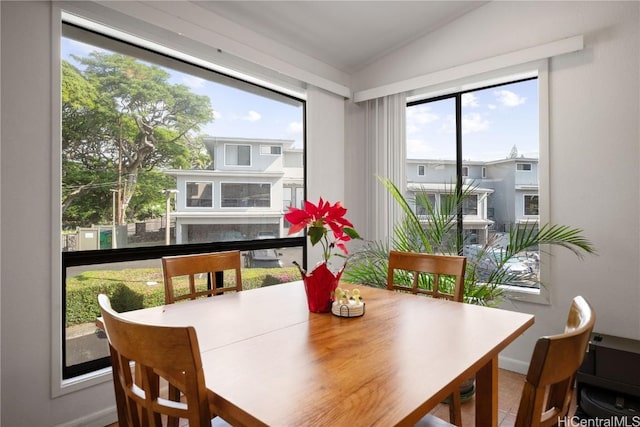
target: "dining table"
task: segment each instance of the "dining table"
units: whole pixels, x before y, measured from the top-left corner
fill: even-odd
[[[207,388],[215,394],[215,410],[220,417],[235,426],[411,426],[432,410],[466,380],[476,375],[475,424],[483,427],[498,426],[498,354],[534,323],[534,317],[529,314],[420,296],[377,288],[341,283],[340,287],[351,292],[357,288],[364,302],[364,315],[357,317],[340,317],[330,313],[313,313],[308,310],[303,281],[297,281],[250,290],[121,313],[122,317],[134,321],[161,325],[194,326],[197,334]]]

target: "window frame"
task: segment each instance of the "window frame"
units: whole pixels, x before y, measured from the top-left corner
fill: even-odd
[[[539,207],[539,194],[523,194],[523,216],[528,217],[536,217],[536,219],[539,215],[540,208]],[[538,213],[534,214],[530,213],[527,213],[527,200],[528,196],[530,198],[537,198],[537,202],[536,205],[538,206],[537,211],[538,209]]]
[[[189,210],[192,209],[212,209],[214,206],[215,189],[214,191],[215,184],[214,181],[201,181],[185,180],[185,209]],[[189,184],[195,184],[206,184],[211,186],[211,206],[190,206],[188,203],[189,199],[188,194],[188,190]]]
[[[424,165],[417,165],[417,176],[426,176],[426,166]],[[420,173],[420,171],[422,168],[422,173]]]
[[[278,145],[270,144],[260,144],[259,154],[262,156],[282,156],[282,146]],[[273,153],[273,148],[277,148],[279,152],[277,153]],[[269,148],[269,152],[264,152],[263,149],[265,148]]]
[[[220,205],[220,209],[236,210],[239,209],[252,209],[250,210],[258,209],[265,210],[272,209],[272,205],[273,199],[272,194],[273,182],[265,182],[253,181],[249,182],[245,181],[220,181],[219,199]],[[269,185],[269,206],[223,206],[223,184],[254,185]]]
[[[57,397],[112,380],[108,357],[66,367],[66,333],[65,328],[67,268],[76,266],[157,259],[166,256],[234,250],[247,251],[257,249],[302,248],[303,269],[307,263],[307,247],[306,236],[256,240],[200,243],[182,245],[137,247],[67,252],[61,252],[61,236],[58,232],[52,239],[52,266],[51,355],[51,395]],[[300,104],[302,120],[306,129],[306,100],[303,92],[280,90],[277,84],[261,85],[250,79],[244,80],[232,74],[225,74],[214,67],[210,68],[199,63],[190,63],[187,59],[168,56],[159,44],[150,49],[146,40],[135,46],[131,40],[136,36],[129,34],[121,39],[112,35],[113,28],[102,24],[83,28],[61,6],[54,6],[52,25],[52,87],[60,88],[62,79],[61,66],[61,37],[67,37],[62,28],[67,26],[89,34],[88,43],[98,38],[100,43],[125,45],[171,62],[187,63],[210,75],[219,77],[225,83],[234,82],[243,86],[252,87],[252,91],[282,102],[287,99]],[[62,175],[60,169],[61,143],[52,148],[52,209],[57,215],[52,215],[52,229],[59,230],[61,214],[60,204]],[[306,198],[307,180],[306,160],[307,150],[306,131],[303,134],[303,194]],[[53,92],[52,110],[55,117],[61,118],[61,93],[58,89]],[[61,121],[53,119],[51,125],[53,135],[60,135],[62,130]],[[213,198],[216,191],[212,188],[212,204],[216,204]],[[257,81],[269,83],[261,78],[253,78]],[[104,34],[94,28],[105,29]],[[253,155],[251,148],[250,155],[252,163]]]
[[[253,152],[251,144],[243,144],[225,143],[223,148],[224,152],[223,154],[224,160],[224,166],[229,167],[248,168],[252,167],[253,163]],[[233,146],[238,147],[249,147],[249,164],[247,165],[234,164],[228,163],[227,152],[227,148],[228,148]]]
[[[477,217],[480,210],[479,207],[480,198],[478,194],[469,194],[464,197],[462,204],[463,214],[464,216]],[[465,209],[468,209],[468,204],[470,203],[473,205],[475,205],[475,209],[473,209],[474,213],[467,213],[469,212]],[[475,203],[471,202],[471,198],[475,198]]]
[[[450,97],[453,93],[471,91],[480,88],[522,80],[536,76],[538,81],[538,124],[539,154],[537,170],[538,176],[539,212],[538,216],[540,224],[550,222],[550,207],[549,203],[550,187],[549,160],[549,58],[537,60],[508,67],[488,71],[451,81],[413,90],[407,94],[407,106],[429,99]],[[541,285],[539,289],[535,289],[505,285],[503,288],[507,299],[545,305],[551,304],[551,295],[549,289],[551,274],[551,260],[555,249],[549,245],[540,245],[540,264],[546,266],[540,270],[540,279]]]
[[[528,162],[517,162],[516,165],[516,171],[519,172],[531,172],[533,171],[533,167],[532,163]]]

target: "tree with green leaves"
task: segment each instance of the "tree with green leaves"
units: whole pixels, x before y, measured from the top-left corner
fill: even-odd
[[[117,197],[116,210],[116,222],[121,225],[128,219],[157,215],[158,206],[162,206],[164,196],[158,191],[173,185],[170,179],[157,172],[157,168],[191,168],[207,166],[201,140],[197,134],[201,126],[213,121],[213,111],[209,97],[191,93],[188,87],[169,82],[170,74],[160,67],[143,63],[131,57],[112,53],[94,52],[86,57],[74,57],[81,69],[76,68],[66,61],[62,63],[62,123],[63,224],[86,225],[110,218],[112,197]]]

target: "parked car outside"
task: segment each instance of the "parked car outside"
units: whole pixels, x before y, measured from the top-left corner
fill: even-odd
[[[275,249],[260,249],[248,251],[245,255],[245,267],[252,268],[282,268],[283,264],[280,258],[282,254],[278,253]]]

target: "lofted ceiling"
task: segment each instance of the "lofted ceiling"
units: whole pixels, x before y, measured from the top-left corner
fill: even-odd
[[[279,43],[306,54],[347,73],[356,72],[386,54],[457,19],[463,15],[483,5],[487,1],[197,1],[193,0],[196,4],[226,19],[251,30]]]

